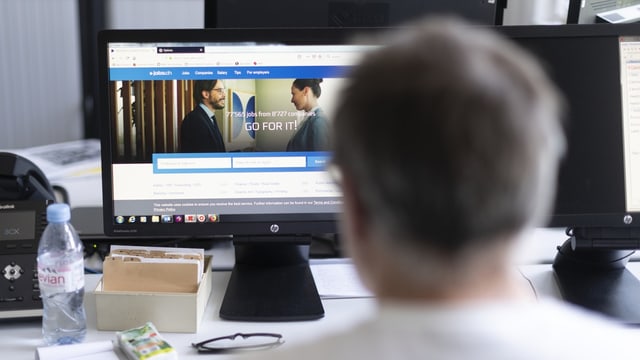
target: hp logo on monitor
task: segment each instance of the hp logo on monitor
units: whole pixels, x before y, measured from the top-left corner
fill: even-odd
[[[273,233],[275,233],[279,232],[279,225],[277,224],[274,224],[270,225],[270,231]]]

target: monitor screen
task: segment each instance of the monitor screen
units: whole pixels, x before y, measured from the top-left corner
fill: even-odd
[[[350,30],[326,29],[244,29],[103,31],[99,37],[101,88],[108,109],[102,114],[103,198],[105,233],[110,236],[143,237],[193,237],[219,235],[233,235],[236,252],[236,269],[246,262],[270,262],[269,266],[296,263],[300,250],[303,264],[310,234],[336,233],[336,218],[342,206],[341,193],[324,168],[330,157],[328,132],[339,91],[350,68],[371,47],[346,43]],[[307,319],[307,315],[295,314],[296,306],[286,305],[273,319]],[[257,279],[249,280],[245,273],[238,282],[257,289],[268,271],[262,266]],[[267,304],[264,293],[249,295],[239,290],[241,299],[257,299]],[[273,276],[282,284],[299,284],[308,281],[298,277],[286,282],[280,274]],[[237,316],[225,311],[226,318],[256,320],[256,314]],[[280,302],[286,289],[276,290],[274,295]],[[313,290],[315,286],[293,286]]]
[[[503,21],[503,13],[507,0],[452,1],[448,0],[379,0],[373,1],[359,0],[325,1],[274,0],[266,1],[258,0],[250,1],[204,0],[205,28],[244,28],[267,27],[381,27],[396,26],[428,14],[445,14],[459,16],[478,24],[493,25],[501,25]]]

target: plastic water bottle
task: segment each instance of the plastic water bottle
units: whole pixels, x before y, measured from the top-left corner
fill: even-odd
[[[43,335],[45,342],[49,345],[78,343],[83,341],[86,334],[86,318],[83,301],[84,295],[84,257],[83,246],[76,231],[70,222],[70,207],[66,204],[52,204],[47,207],[47,218],[48,224],[43,233],[38,246],[37,266],[39,286],[43,304]]]

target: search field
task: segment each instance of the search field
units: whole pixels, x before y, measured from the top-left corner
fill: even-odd
[[[259,156],[261,157],[233,157],[233,168],[305,168],[307,164],[305,156],[288,156],[266,157]]]
[[[162,170],[174,170],[197,169],[227,169],[231,168],[231,158],[225,157],[161,157],[157,159],[157,169]]]

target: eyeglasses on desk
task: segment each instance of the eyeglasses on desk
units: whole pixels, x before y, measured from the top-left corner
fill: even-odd
[[[192,343],[192,346],[197,349],[198,353],[203,354],[217,354],[236,351],[251,350],[264,350],[280,346],[284,341],[281,334],[273,333],[238,333],[209,339],[196,343]]]

